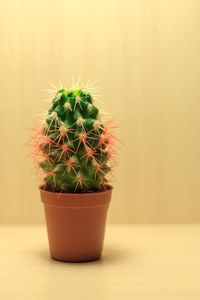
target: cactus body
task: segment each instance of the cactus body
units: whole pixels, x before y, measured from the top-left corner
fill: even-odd
[[[46,190],[58,192],[76,193],[93,192],[99,191],[106,189],[108,181],[105,176],[111,171],[111,163],[113,151],[113,142],[115,138],[113,134],[108,122],[103,122],[99,116],[99,110],[94,104],[91,94],[81,89],[68,90],[64,89],[59,89],[52,101],[50,108],[43,124],[37,133],[34,137],[35,142],[34,144],[37,163],[44,173],[43,185]]]

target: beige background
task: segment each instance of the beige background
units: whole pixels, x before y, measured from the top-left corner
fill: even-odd
[[[47,97],[42,89],[49,88],[49,82],[58,83],[59,78],[65,85],[70,83],[73,76],[77,78],[81,75],[83,80],[99,79],[101,97],[107,109],[116,115],[116,121],[120,127],[118,133],[125,145],[120,149],[119,166],[116,170],[115,190],[109,216],[109,222],[200,222],[200,119],[200,86],[199,82],[200,68],[200,1],[190,0],[90,0],[12,0],[0,0],[0,83],[1,101],[0,106],[1,114],[0,181],[1,185],[0,223],[36,223],[43,222],[43,213],[39,198],[36,180],[31,169],[33,164],[26,158],[27,152],[23,146],[29,135],[27,128],[32,127],[35,121],[34,116],[42,111],[46,104],[42,100]]]

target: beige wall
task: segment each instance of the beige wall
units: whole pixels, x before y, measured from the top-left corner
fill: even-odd
[[[89,79],[99,79],[101,98],[105,103],[107,110],[114,112],[120,128],[119,133],[125,144],[120,151],[119,166],[116,170],[115,190],[109,216],[110,222],[200,222],[200,82],[200,1],[196,0],[90,0],[0,0],[0,105],[1,115],[0,180],[1,186],[0,223],[37,223],[43,221],[43,213],[37,189],[37,183],[31,169],[32,163],[24,157],[28,152],[22,147],[29,134],[26,129],[34,124],[34,115],[38,114],[46,106],[42,101],[47,95],[41,90],[49,87],[49,82],[57,83],[60,78],[64,84],[70,83],[73,76],[78,77],[82,75],[83,82]]]

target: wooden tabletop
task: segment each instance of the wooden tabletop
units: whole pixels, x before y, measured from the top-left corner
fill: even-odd
[[[44,299],[67,299],[71,300],[76,299],[86,300],[137,299],[181,300],[188,299],[193,300],[200,299],[200,225],[108,225],[107,229],[103,256],[101,260],[88,263],[62,263],[49,258],[46,230],[44,226],[40,225],[15,226],[11,225],[6,226],[0,225],[0,299],[4,300],[15,299],[37,300]]]

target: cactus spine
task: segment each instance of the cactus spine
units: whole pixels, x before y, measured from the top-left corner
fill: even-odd
[[[114,153],[113,143],[115,139],[113,132],[111,123],[103,121],[100,116],[98,108],[94,105],[92,97],[90,93],[81,88],[69,90],[63,88],[58,90],[52,101],[50,108],[43,124],[34,136],[34,152],[37,163],[40,169],[42,169],[44,176],[43,181],[43,185],[46,190],[57,192],[76,193],[94,192],[101,191],[107,188],[108,184],[108,180],[106,176],[111,170],[113,151]]]

